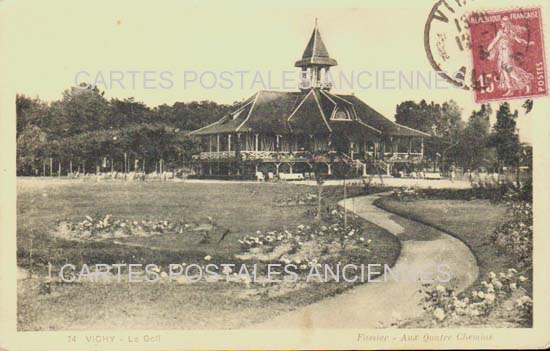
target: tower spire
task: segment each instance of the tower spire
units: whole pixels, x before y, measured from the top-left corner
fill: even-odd
[[[313,31],[304,51],[301,60],[296,61],[295,66],[302,69],[302,86],[304,90],[311,87],[330,89],[330,83],[321,80],[322,69],[324,70],[325,76],[325,81],[328,72],[331,66],[336,66],[337,62],[335,59],[331,58],[325,45],[321,37],[318,27],[318,20],[316,17]]]

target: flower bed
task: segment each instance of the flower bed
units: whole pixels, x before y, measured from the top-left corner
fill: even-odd
[[[143,220],[139,221],[120,218],[115,218],[109,214],[95,217],[87,216],[81,221],[76,222],[67,220],[59,222],[54,233],[55,236],[71,240],[103,240],[113,238],[121,238],[133,236],[139,236],[144,237],[163,234],[164,233],[176,233],[181,234],[185,231],[191,228],[191,224],[188,224],[183,221],[177,222],[173,222],[166,220]]]
[[[291,206],[316,205],[318,202],[318,198],[316,194],[297,194],[294,196],[277,197],[274,201],[276,206]]]
[[[520,267],[530,266],[532,262],[533,236],[533,211],[531,203],[515,200],[507,201],[509,208],[508,213],[510,219],[495,230],[492,236],[496,244],[501,250],[515,258]]]
[[[372,241],[364,234],[360,222],[348,215],[349,219],[344,225],[344,214],[340,211],[334,210],[325,216],[323,222],[313,226],[307,225],[300,225],[295,228],[270,231],[263,233],[259,231],[254,235],[247,236],[239,241],[244,252],[236,257],[248,261],[270,263],[279,263],[283,265],[294,264],[300,273],[307,273],[314,266],[342,264],[367,264],[366,260]]]
[[[421,302],[424,310],[429,313],[433,325],[437,327],[444,327],[460,325],[471,325],[484,324],[491,315],[507,313],[506,319],[517,322],[522,325],[530,325],[532,316],[532,301],[522,286],[527,283],[527,278],[517,274],[516,269],[510,269],[505,273],[489,273],[488,277],[468,296],[464,294],[456,294],[452,288],[439,285],[435,286],[429,284],[425,285],[421,291],[423,295]]]

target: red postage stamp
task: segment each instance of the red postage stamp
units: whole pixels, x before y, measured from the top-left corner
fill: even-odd
[[[473,57],[473,74],[475,97],[475,102],[481,102],[540,96],[547,95],[547,84],[541,14],[540,8],[526,8],[500,11],[486,11],[469,14],[468,21],[470,30],[471,50]]]

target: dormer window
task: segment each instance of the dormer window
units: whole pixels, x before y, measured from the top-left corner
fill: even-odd
[[[352,119],[350,114],[348,110],[346,109],[341,108],[337,107],[332,119],[335,120],[350,120]]]

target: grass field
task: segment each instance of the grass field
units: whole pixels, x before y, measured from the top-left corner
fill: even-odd
[[[493,231],[503,223],[509,220],[506,206],[485,200],[469,200],[423,199],[412,201],[398,201],[386,197],[379,200],[376,205],[392,212],[429,224],[454,235],[468,245],[478,260],[479,276],[476,282],[464,292],[467,297],[475,290],[483,286],[483,282],[488,280],[489,273],[506,273],[511,268],[518,269],[518,274],[530,278],[522,285],[528,295],[532,296],[532,266],[519,268],[516,258],[509,254],[500,251],[491,238]],[[452,322],[452,327],[469,326],[503,328],[519,328],[532,327],[532,320],[518,312],[517,303],[513,300],[522,294],[518,294],[513,297],[503,301],[486,317],[480,319],[472,318],[460,318]],[[433,327],[433,317],[427,313],[419,317],[404,323],[403,327],[416,328],[426,328]]]
[[[99,328],[132,328],[165,329],[235,328],[270,318],[280,313],[343,291],[347,286],[340,284],[322,284],[311,286],[285,294],[268,295],[245,290],[230,284],[213,285],[201,282],[189,285],[163,284],[94,283],[62,284],[53,286],[52,294],[39,294],[39,287],[47,262],[54,264],[135,263],[150,263],[163,264],[195,261],[209,254],[216,261],[231,260],[240,250],[239,239],[258,230],[264,231],[311,224],[316,220],[307,213],[314,205],[277,205],[280,198],[294,198],[317,193],[316,187],[288,184],[227,183],[217,184],[158,182],[86,182],[51,179],[18,179],[17,223],[18,267],[28,269],[32,260],[34,278],[20,280],[18,284],[18,329],[23,330],[57,330]],[[59,220],[80,221],[83,217],[107,214],[132,220],[154,219],[206,223],[209,216],[216,224],[215,240],[223,231],[230,230],[230,234],[222,242],[200,243],[200,236],[180,236],[173,234],[131,240],[135,247],[109,242],[77,242],[55,238],[51,234]],[[364,230],[372,241],[372,262],[393,264],[399,253],[398,239],[377,226],[364,222]],[[334,208],[343,195],[341,187],[326,187],[326,206]],[[350,189],[351,194],[357,194],[362,190]]]
[[[506,205],[492,203],[488,200],[475,200],[469,201],[461,200],[425,199],[408,202],[397,201],[389,198],[383,198],[376,203],[385,209],[435,226],[453,234],[467,244],[473,252],[478,261],[480,277],[478,281],[484,280],[489,272],[505,272],[510,268],[517,268],[517,263],[514,258],[499,251],[490,237],[493,231],[508,219],[506,213]],[[522,274],[532,275],[528,267]]]

